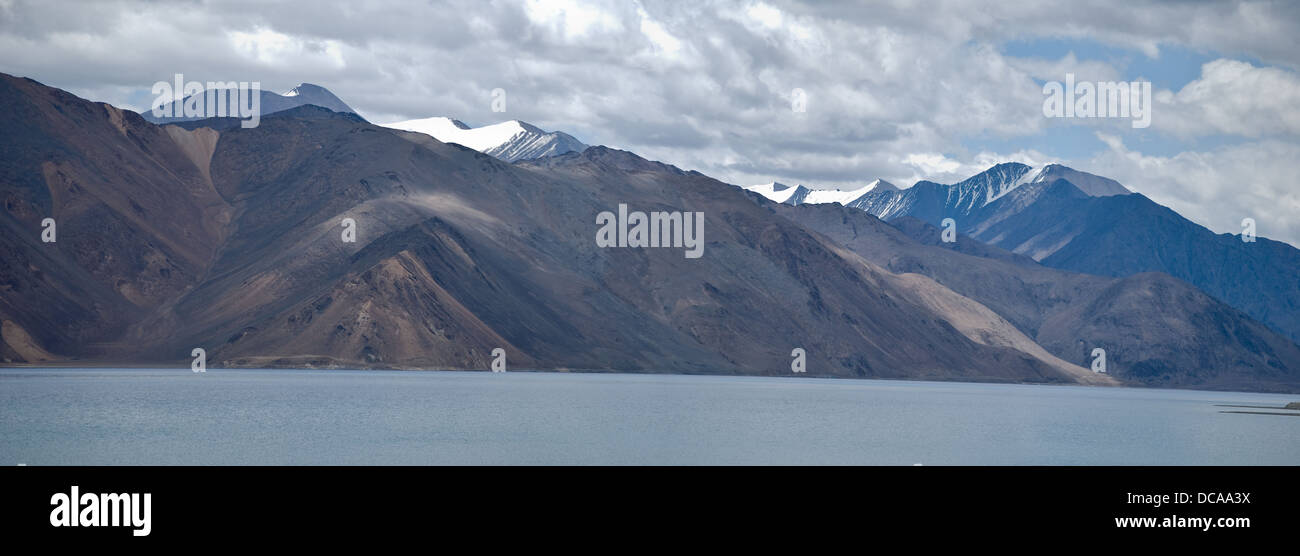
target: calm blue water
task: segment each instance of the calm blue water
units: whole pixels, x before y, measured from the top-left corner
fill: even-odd
[[[608,374],[254,370],[106,370],[0,369],[0,465],[153,464],[881,464],[893,465],[1004,464],[1090,465],[1095,464],[1300,464],[1300,417],[1224,414],[1215,404],[1282,405],[1300,396],[1138,389],[819,379]]]

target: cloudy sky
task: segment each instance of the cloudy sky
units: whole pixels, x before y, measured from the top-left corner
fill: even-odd
[[[931,2],[637,1],[263,2],[0,1],[0,70],[142,112],[150,106],[152,85],[179,73],[198,81],[249,80],[279,92],[305,81],[329,88],[374,123],[443,115],[478,126],[512,118],[568,132],[587,143],[613,146],[742,185],[779,181],[821,188],[858,186],[878,177],[906,187],[920,178],[952,183],[1000,161],[1057,162],[1115,179],[1217,232],[1240,232],[1241,218],[1255,218],[1259,235],[1300,242],[1300,2],[1078,2]],[[1151,81],[1155,95],[1150,128],[1134,129],[1128,119],[1057,119],[1043,117],[1044,82],[1064,80],[1067,72],[1082,81]],[[491,112],[492,89],[506,90],[506,113]],[[793,90],[806,93],[805,112],[792,110]]]

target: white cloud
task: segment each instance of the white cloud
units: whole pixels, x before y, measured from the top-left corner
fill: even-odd
[[[782,25],[783,19],[780,10],[760,1],[748,7],[745,12],[749,19],[767,29],[777,29]]]
[[[902,163],[915,169],[920,175],[931,176],[949,175],[959,171],[964,165],[939,153],[913,153],[902,157]]]
[[[567,40],[577,40],[597,34],[623,31],[622,21],[617,16],[599,2],[548,0],[529,0],[525,5],[525,11],[535,24],[552,28]]]
[[[1177,92],[1163,91],[1157,95],[1152,118],[1156,129],[1187,137],[1217,134],[1239,135],[1252,138],[1275,135],[1300,135],[1300,76],[1294,72],[1270,67],[1257,67],[1247,62],[1218,58],[1203,65],[1201,76]]]
[[[271,29],[262,27],[247,31],[231,31],[228,36],[234,53],[265,66],[294,68],[303,71],[315,64],[324,68],[338,70],[346,66],[341,43],[333,40],[306,40],[281,33]]]
[[[676,55],[682,49],[682,42],[665,30],[663,26],[652,18],[642,7],[638,6],[637,13],[641,19],[640,26],[641,31],[656,47],[663,54],[671,57]]]

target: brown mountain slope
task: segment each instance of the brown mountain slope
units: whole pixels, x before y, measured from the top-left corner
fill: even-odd
[[[3,76],[0,80],[0,100],[7,108],[0,112],[0,196],[5,210],[0,221],[0,253],[5,263],[0,279],[6,295],[0,297],[0,310],[37,343],[54,352],[93,353],[94,342],[113,339],[124,324],[171,300],[198,281],[222,240],[229,209],[176,139],[190,132],[171,132],[106,104],[88,102],[30,80]],[[41,243],[42,219],[54,218],[57,242]]]

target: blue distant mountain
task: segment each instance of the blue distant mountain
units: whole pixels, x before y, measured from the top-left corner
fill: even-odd
[[[318,85],[303,83],[283,94],[279,94],[264,90],[260,91],[260,114],[264,116],[306,105],[315,105],[335,112],[357,114],[355,110],[327,89]],[[207,119],[208,115],[197,117],[181,117],[183,103],[191,97],[172,102],[171,118],[154,116],[151,110],[145,110],[141,115],[147,121],[158,124],[191,121]],[[233,115],[238,113],[234,98],[227,98],[228,105],[227,114]]]
[[[1029,257],[1051,267],[1117,278],[1155,270],[1182,279],[1283,333],[1294,341],[1300,341],[1300,250],[1286,243],[1259,237],[1253,242],[1245,242],[1240,235],[1216,234],[1140,194],[1103,197],[1086,196],[1064,180],[1049,184],[1035,184],[1018,195],[1001,199],[985,208],[962,228],[977,239]]]
[[[1185,281],[1270,326],[1294,341],[1300,341],[1300,251],[1288,244],[1260,237],[1250,244],[1237,235],[1215,233],[1140,194],[1130,193],[1116,181],[1053,164],[1034,174],[1029,166],[1006,162],[952,186],[922,180],[909,189],[871,193],[854,205],[887,221],[907,216],[938,226],[944,218],[954,218],[960,232],[981,241],[1033,259],[1047,266],[1104,276],[1123,277],[1146,272],[1162,272]]]
[[[961,227],[963,220],[1025,185],[1049,183],[1064,179],[1071,181],[1086,195],[1097,197],[1130,194],[1128,190],[1114,180],[1081,172],[1056,164],[1048,165],[1036,171],[1033,167],[1020,163],[1010,162],[998,164],[983,172],[955,184],[948,185],[924,180],[907,189],[874,191],[847,206],[862,209],[885,220],[906,216],[937,224],[944,218],[954,218]]]

